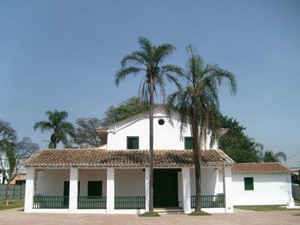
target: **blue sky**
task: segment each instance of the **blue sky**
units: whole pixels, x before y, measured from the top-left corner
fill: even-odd
[[[232,97],[226,87],[220,89],[221,109],[224,115],[235,118],[246,127],[246,134],[265,146],[265,150],[284,151],[288,157],[295,155],[287,161],[287,165],[300,166],[300,140],[299,136],[300,116],[300,0],[276,0],[178,1],[143,1],[139,0],[117,1],[39,0],[16,1],[2,0],[0,4],[0,119],[10,122],[20,138],[27,136],[42,147],[46,147],[43,141],[49,138],[49,134],[42,135],[39,131],[34,132],[33,128],[34,122],[47,119],[44,113],[48,110],[66,110],[69,114],[69,121],[74,123],[79,117],[102,117],[104,112],[109,106],[118,104],[137,93],[140,79],[128,79],[117,88],[114,84],[114,75],[120,67],[120,61],[124,55],[138,49],[137,39],[141,36],[147,37],[155,44],[170,43],[178,48],[167,62],[184,67],[187,60],[185,47],[192,43],[206,62],[215,64],[234,73],[238,82],[238,96]]]

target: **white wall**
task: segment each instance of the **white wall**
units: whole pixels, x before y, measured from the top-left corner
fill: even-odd
[[[257,205],[280,204],[287,204],[289,201],[289,196],[291,192],[290,187],[290,174],[241,174],[234,173],[232,176],[232,185],[233,205]],[[244,177],[254,177],[254,190],[250,190],[246,191],[244,189]]]
[[[115,126],[110,126],[108,132],[107,149],[113,150],[126,149],[127,147],[127,136],[139,136],[139,149],[149,149],[149,121],[148,116],[144,116],[135,119],[134,121],[127,120],[119,123]],[[173,150],[184,150],[184,140],[180,136],[180,124],[178,120],[174,115],[172,119],[173,124],[170,123],[168,118],[165,113],[161,112],[157,112],[154,116],[154,149]],[[190,129],[188,125],[182,137],[190,137],[191,135]],[[161,118],[166,122],[162,125],[159,125],[158,122]],[[209,149],[209,143],[210,142],[206,143],[205,149]],[[217,143],[213,147],[214,149],[218,148]]]
[[[36,176],[35,195],[56,196],[63,196],[64,182],[65,181],[69,181],[70,174],[70,170],[68,169],[52,169],[38,170],[37,168],[36,172]]]
[[[78,178],[80,182],[80,196],[86,196],[89,194],[87,193],[88,187],[88,181],[102,181],[102,196],[106,196],[106,169],[79,169],[79,178]]]
[[[140,169],[115,169],[115,196],[145,196],[145,173],[142,168],[138,168]]]
[[[202,195],[216,195],[219,193],[223,193],[223,186],[222,189],[220,185],[217,185],[218,181],[218,172],[217,168],[212,167],[208,167],[206,168],[202,168],[201,171],[201,177]],[[196,195],[195,184],[195,169],[193,168],[190,169],[191,189],[191,195]]]

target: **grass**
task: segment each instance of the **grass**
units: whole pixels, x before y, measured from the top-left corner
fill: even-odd
[[[142,214],[137,215],[140,217],[160,217],[159,213],[155,212],[146,212]]]
[[[192,216],[207,216],[212,215],[203,211],[194,211],[189,214],[187,215]]]
[[[284,206],[286,205],[256,205],[248,206],[244,206],[240,205],[242,206],[234,206],[234,208],[239,209],[247,210],[258,211],[280,211],[287,210]]]
[[[24,200],[22,199],[18,199],[20,200],[11,200],[10,199],[9,204],[10,205],[6,206],[6,201],[1,200],[0,203],[0,211],[3,210],[15,208],[19,208],[24,206]]]
[[[258,211],[282,211],[287,210],[286,207],[286,205],[259,205],[245,206],[242,205],[238,206],[234,206],[234,208],[239,209],[247,210]],[[295,204],[296,206],[300,206],[300,200],[295,200]]]

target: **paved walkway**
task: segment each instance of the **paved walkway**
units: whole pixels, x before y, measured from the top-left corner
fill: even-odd
[[[182,214],[176,215],[162,215],[161,217],[151,218],[142,218],[135,215],[107,215],[85,214],[48,214],[36,213],[34,214],[24,213],[22,209],[12,209],[10,210],[0,211],[0,224],[3,225],[60,225],[90,225],[88,224],[95,225],[145,225],[149,224],[162,225],[166,225],[170,224],[175,225],[186,225],[184,224],[193,225],[219,225],[217,224],[226,225],[300,225],[300,210],[279,211],[265,212],[260,212],[237,210],[232,214],[214,214],[210,216],[193,217]]]

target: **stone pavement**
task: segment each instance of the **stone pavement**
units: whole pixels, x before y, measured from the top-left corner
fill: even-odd
[[[135,215],[110,215],[88,214],[66,214],[24,213],[22,209],[12,209],[8,210],[0,211],[0,225],[69,225],[67,224],[74,225],[111,225],[109,224],[118,225],[145,225],[149,224],[162,225],[166,225],[170,224],[175,225],[219,225],[217,224],[226,225],[300,225],[300,210],[275,211],[269,212],[259,212],[240,210],[235,210],[235,213],[229,214],[214,214],[210,216],[193,217],[182,214],[161,215],[161,217],[151,218],[142,218]]]

